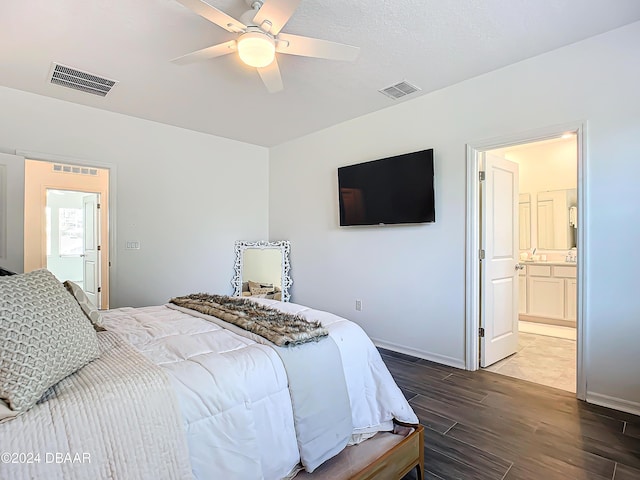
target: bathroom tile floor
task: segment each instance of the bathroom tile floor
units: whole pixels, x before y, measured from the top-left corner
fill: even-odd
[[[576,393],[576,340],[519,332],[519,339],[518,352],[484,369],[485,370]]]

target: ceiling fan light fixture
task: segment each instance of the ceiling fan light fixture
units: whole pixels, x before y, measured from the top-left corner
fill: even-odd
[[[253,67],[260,68],[266,67],[272,63],[275,57],[275,43],[274,39],[265,33],[249,31],[241,35],[237,42],[238,53],[241,60],[246,64]]]

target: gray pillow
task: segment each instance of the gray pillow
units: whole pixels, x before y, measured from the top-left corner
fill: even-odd
[[[63,284],[68,291],[73,295],[83,312],[93,325],[96,331],[105,331],[101,314],[95,306],[91,302],[82,288],[77,284],[68,280]]]
[[[96,333],[75,300],[48,270],[37,270],[29,273],[0,278],[0,399],[5,401],[12,411],[23,412],[34,406],[48,388],[99,356],[99,350]]]

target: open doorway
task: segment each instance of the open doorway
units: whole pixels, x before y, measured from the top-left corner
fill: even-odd
[[[577,142],[575,133],[567,133],[559,137],[490,150],[484,154],[516,163],[518,171],[518,274],[517,278],[518,298],[518,335],[516,351],[486,366],[480,363],[489,371],[576,393],[576,338],[577,272]]]
[[[109,169],[86,166],[72,165],[46,161],[24,159],[24,231],[30,233],[24,236],[24,272],[47,267],[60,281],[71,280],[80,284],[91,301],[101,309],[109,309]]]
[[[46,241],[47,259],[46,268],[50,271],[59,279],[73,281],[83,289],[94,306],[100,304],[99,278],[100,274],[100,266],[97,241],[100,235],[99,228],[100,223],[99,214],[100,197],[99,193],[95,193],[53,189],[46,189]]]
[[[469,146],[467,154],[468,167],[467,254],[467,368],[473,371],[483,366],[521,378],[522,364],[536,364],[536,360],[513,362],[519,351],[535,352],[537,339],[541,339],[540,350],[545,349],[544,340],[550,339],[555,345],[546,346],[557,353],[565,348],[564,341],[574,346],[563,353],[567,366],[563,368],[557,358],[542,354],[550,375],[552,369],[566,383],[553,386],[576,392],[578,398],[584,398],[586,388],[585,373],[582,368],[584,348],[582,321],[582,293],[585,289],[582,273],[583,235],[584,215],[582,197],[584,178],[582,154],[583,125],[554,127],[525,135],[489,141],[481,145]],[[558,162],[552,153],[554,144],[572,150],[571,170],[569,184],[558,173],[550,170],[551,162]],[[567,225],[561,228],[558,214],[561,210]],[[526,162],[528,157],[538,157],[537,165]],[[493,198],[493,205],[489,209],[482,203]],[[566,243],[551,244],[562,236]],[[536,382],[534,374],[524,379]],[[480,182],[482,169],[487,180]],[[521,169],[523,178],[522,189],[519,178]],[[531,173],[538,168],[537,178]],[[504,366],[513,361],[510,368]]]

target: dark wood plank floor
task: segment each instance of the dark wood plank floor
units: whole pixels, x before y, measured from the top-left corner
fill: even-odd
[[[383,359],[425,428],[425,466],[427,479],[454,480],[584,480],[640,480],[640,417],[578,401],[572,393],[485,371],[469,372],[381,349]],[[416,477],[411,473],[406,480]]]

